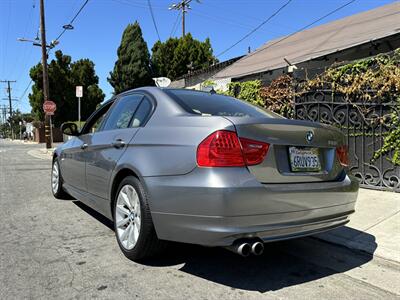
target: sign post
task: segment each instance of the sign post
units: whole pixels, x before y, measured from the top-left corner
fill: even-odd
[[[21,141],[22,139],[22,121],[19,121],[19,129],[20,133],[19,131],[20,139]]]
[[[43,109],[47,117],[48,116],[49,116],[50,126],[50,149],[53,142],[52,124],[51,116],[55,114],[54,113],[56,110],[56,104],[52,101],[48,100],[43,103]]]
[[[83,97],[83,86],[76,86],[76,96],[78,99],[78,115],[79,131],[81,128],[81,97]]]

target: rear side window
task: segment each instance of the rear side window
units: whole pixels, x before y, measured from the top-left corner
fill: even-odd
[[[139,104],[143,97],[144,96],[137,94],[129,95],[122,98],[118,100],[118,101],[112,109],[108,117],[105,125],[103,130],[111,130],[128,128],[131,120]]]
[[[147,98],[143,98],[143,99],[138,108],[133,118],[131,125],[131,127],[138,127],[142,126],[145,121],[146,121],[149,114],[151,112],[152,106],[150,102]]]
[[[172,89],[164,91],[183,108],[190,113],[201,115],[221,116],[242,117],[267,117],[272,118],[276,117],[274,113],[262,109],[258,107],[232,97],[204,92],[185,90]]]

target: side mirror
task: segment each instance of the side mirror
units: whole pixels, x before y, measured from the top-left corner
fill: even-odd
[[[63,123],[61,126],[61,130],[63,134],[71,136],[78,136],[79,134],[78,128],[76,124],[71,122],[66,122],[68,123]]]

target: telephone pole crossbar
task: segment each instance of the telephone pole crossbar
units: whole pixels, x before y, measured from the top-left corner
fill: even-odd
[[[171,10],[181,10],[182,12],[182,37],[186,36],[185,35],[185,15],[188,11],[191,8],[189,4],[193,1],[191,0],[181,0],[181,1],[175,4],[173,4],[168,8]],[[199,3],[200,3],[200,0],[195,0]]]

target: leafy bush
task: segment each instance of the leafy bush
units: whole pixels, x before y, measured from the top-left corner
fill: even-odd
[[[391,54],[382,54],[369,58],[355,61],[355,62],[341,66],[332,67],[322,74],[314,79],[306,81],[303,87],[303,91],[307,91],[322,88],[332,89],[334,92],[343,94],[350,103],[352,99],[359,99],[360,97],[365,100],[372,100],[377,97],[384,101],[389,101],[400,96],[400,47]]]
[[[254,81],[238,82],[231,82],[228,86],[228,90],[227,94],[229,95],[248,102],[252,104],[264,107],[264,102],[260,94],[260,90],[262,85],[260,80],[252,80]]]
[[[263,87],[260,80],[241,82],[233,82],[229,84],[226,94],[259,106],[267,109],[288,118],[293,117],[294,108],[293,104],[294,94],[292,78],[286,74],[272,81],[269,86]]]
[[[384,134],[383,145],[374,155],[374,160],[385,155],[391,155],[390,161],[395,165],[400,165],[400,120],[399,116],[400,110],[400,47],[389,54],[381,54],[370,58],[359,60],[349,64],[329,68],[326,72],[315,78],[304,83],[302,92],[319,89],[330,89],[335,93],[339,93],[345,96],[347,101],[357,107],[367,121],[381,122],[386,124],[390,131]],[[382,116],[376,120],[368,120],[366,116],[369,110],[352,102],[353,99],[368,101],[375,101],[384,103],[394,101],[397,108],[387,115]]]
[[[392,113],[388,126],[393,129],[384,137],[383,144],[382,148],[375,152],[374,159],[376,159],[382,156],[387,155],[393,153],[392,157],[390,161],[395,165],[400,165],[400,119],[399,115],[400,109],[400,104],[397,106],[397,112],[395,109]],[[400,103],[400,98],[396,100]]]
[[[294,115],[294,100],[295,92],[293,86],[293,80],[291,76],[287,75],[283,75],[272,81],[270,85],[262,88],[260,92],[261,96],[264,100],[264,107],[287,118],[292,118]]]

